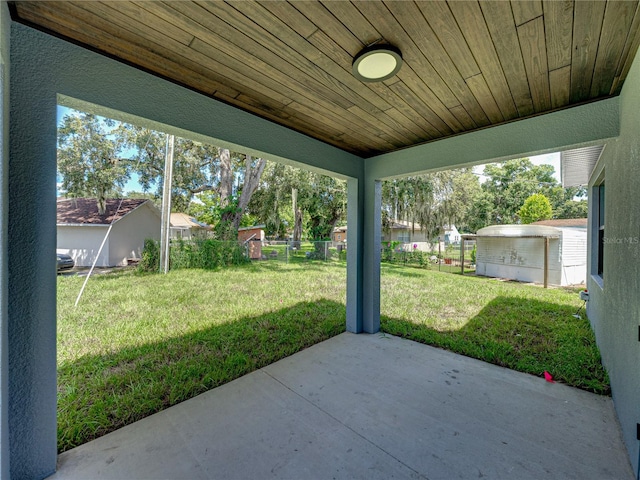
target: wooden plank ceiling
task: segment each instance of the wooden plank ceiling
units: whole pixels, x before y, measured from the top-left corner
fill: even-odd
[[[366,157],[618,94],[640,43],[640,11],[637,1],[362,1],[246,1],[227,2],[157,1],[18,1],[10,3],[13,19],[92,48],[203,93],[359,155]],[[400,48],[405,62],[397,76],[382,83],[361,83],[351,73],[352,59],[363,47],[381,39]]]

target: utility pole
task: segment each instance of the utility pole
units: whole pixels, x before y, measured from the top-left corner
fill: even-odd
[[[174,135],[167,134],[166,143],[163,194],[162,207],[160,253],[160,270],[165,274],[169,272],[170,221],[172,174],[174,154]]]

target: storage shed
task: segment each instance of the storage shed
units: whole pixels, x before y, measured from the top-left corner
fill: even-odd
[[[586,282],[587,230],[579,226],[566,227],[542,225],[494,225],[478,230],[477,235],[476,274],[492,277],[505,278],[521,281],[565,286]]]
[[[248,245],[249,259],[258,260],[262,258],[262,245],[265,240],[265,234],[264,229],[265,225],[256,225],[254,226],[238,228],[238,241],[244,245]]]

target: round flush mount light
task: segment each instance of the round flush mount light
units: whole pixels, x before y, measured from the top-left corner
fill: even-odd
[[[355,77],[364,82],[378,82],[386,80],[395,75],[399,70],[402,64],[402,56],[399,49],[391,45],[371,45],[360,51],[354,58],[352,65],[352,71]]]

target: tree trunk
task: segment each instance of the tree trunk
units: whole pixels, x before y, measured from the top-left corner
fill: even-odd
[[[233,175],[230,151],[227,149],[219,149],[220,165],[220,181],[219,185],[220,205],[223,208],[227,206],[231,203],[233,191]]]
[[[298,190],[297,188],[292,188],[292,204],[294,220],[293,239],[292,237],[294,247],[299,248],[300,246],[302,230],[302,213],[301,209],[299,209],[297,204]]]
[[[264,170],[266,163],[265,159],[261,158],[256,159],[255,165],[253,164],[253,160],[250,155],[246,155],[246,157],[244,181],[241,194],[238,203],[238,207],[233,220],[233,226],[234,230],[238,230],[242,216],[250,201],[251,197],[259,184],[261,176]]]

